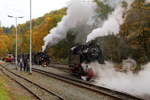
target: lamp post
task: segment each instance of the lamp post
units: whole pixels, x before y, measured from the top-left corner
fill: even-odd
[[[20,18],[24,18],[22,17],[16,17],[8,15],[8,17],[13,18],[15,19],[16,25],[16,52],[15,57],[16,69],[18,69],[17,65],[18,63],[18,62],[17,59],[18,61],[17,54],[18,56],[17,51],[17,44],[18,38],[17,34],[18,36],[17,23],[17,19]]]
[[[29,72],[32,73],[32,0],[30,0],[30,61],[29,65],[30,63],[29,68]]]

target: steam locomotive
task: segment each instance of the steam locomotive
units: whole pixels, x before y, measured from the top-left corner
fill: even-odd
[[[48,65],[50,62],[50,57],[44,52],[39,52],[35,54],[32,54],[35,56],[32,58],[34,63],[38,65],[47,66],[48,66]]]
[[[97,61],[101,64],[104,64],[104,58],[102,52],[102,51],[99,45],[93,42],[89,42],[87,43],[78,45],[80,44],[78,44],[74,46],[70,49],[69,60],[69,67],[71,72],[75,75],[82,79],[89,81],[90,80],[95,76],[95,74],[92,68],[91,68],[87,65],[92,62]]]
[[[37,65],[48,66],[50,62],[50,57],[44,52],[39,52],[35,53],[32,53],[32,63]],[[19,55],[18,56],[18,60],[19,64],[22,58],[23,61],[24,62],[28,63],[29,59],[29,54],[21,54]]]

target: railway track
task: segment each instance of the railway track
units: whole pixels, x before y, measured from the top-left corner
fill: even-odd
[[[65,76],[63,76],[53,73],[49,72],[34,68],[32,68],[33,71],[47,76],[50,77],[57,79],[70,84],[77,86],[81,88],[84,88],[97,93],[102,94],[115,99],[118,100],[142,100],[141,98],[135,97],[130,95],[126,93],[123,93],[109,89],[102,87],[98,86],[82,81],[75,79],[70,78]]]
[[[116,100],[142,100],[142,99],[135,97],[125,93],[121,93],[113,90],[108,89],[103,87],[97,86],[94,85],[81,80],[75,79],[73,79],[69,77],[63,76],[53,73],[46,71],[41,70],[34,68],[32,68],[33,71],[47,76],[50,77],[51,77],[64,82],[70,84],[77,86],[81,88],[84,88],[97,93],[105,95],[108,97],[112,98]],[[41,100],[40,98],[39,100]],[[61,100],[63,100],[62,98]]]
[[[51,64],[48,66],[46,67],[51,67],[62,71],[68,73],[70,72],[69,67],[67,67],[67,65],[60,66],[62,65],[60,64]],[[57,65],[58,65],[58,66],[57,67]],[[65,67],[64,68],[64,66],[65,66]]]
[[[61,64],[55,63],[57,64],[54,63],[52,63],[47,66],[49,67],[58,68],[62,69],[66,69],[69,70],[69,68],[67,64]]]
[[[35,97],[39,100],[65,100],[64,98],[57,94],[51,91],[50,91],[47,89],[43,87],[36,83],[34,83],[34,82],[27,79],[11,71],[4,66],[0,64],[1,68],[2,66],[2,71],[4,75],[5,75],[16,82],[17,83],[25,89]]]

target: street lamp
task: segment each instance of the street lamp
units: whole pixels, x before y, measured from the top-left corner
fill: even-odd
[[[30,0],[30,59],[29,72],[32,73],[32,0]]]
[[[17,54],[17,39],[18,41],[17,36],[18,38],[17,33],[18,35],[17,30],[18,32],[17,27],[17,19],[20,18],[24,18],[22,17],[16,17],[8,15],[8,17],[13,18],[15,19],[16,25],[16,53],[15,58],[16,66],[16,70],[18,67],[17,66],[18,62],[17,59],[18,61]]]

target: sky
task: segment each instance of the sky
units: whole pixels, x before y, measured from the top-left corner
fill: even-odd
[[[19,19],[18,20],[18,24],[24,23],[29,20],[30,20],[30,0],[1,0],[0,7],[0,21],[2,26],[9,27],[12,25],[15,25],[15,19],[13,18],[9,18],[8,15],[14,16],[17,17],[23,16],[23,18]],[[54,10],[62,8],[66,6],[67,6],[67,5],[70,0],[32,0],[32,18],[36,18],[42,16],[47,13]]]

